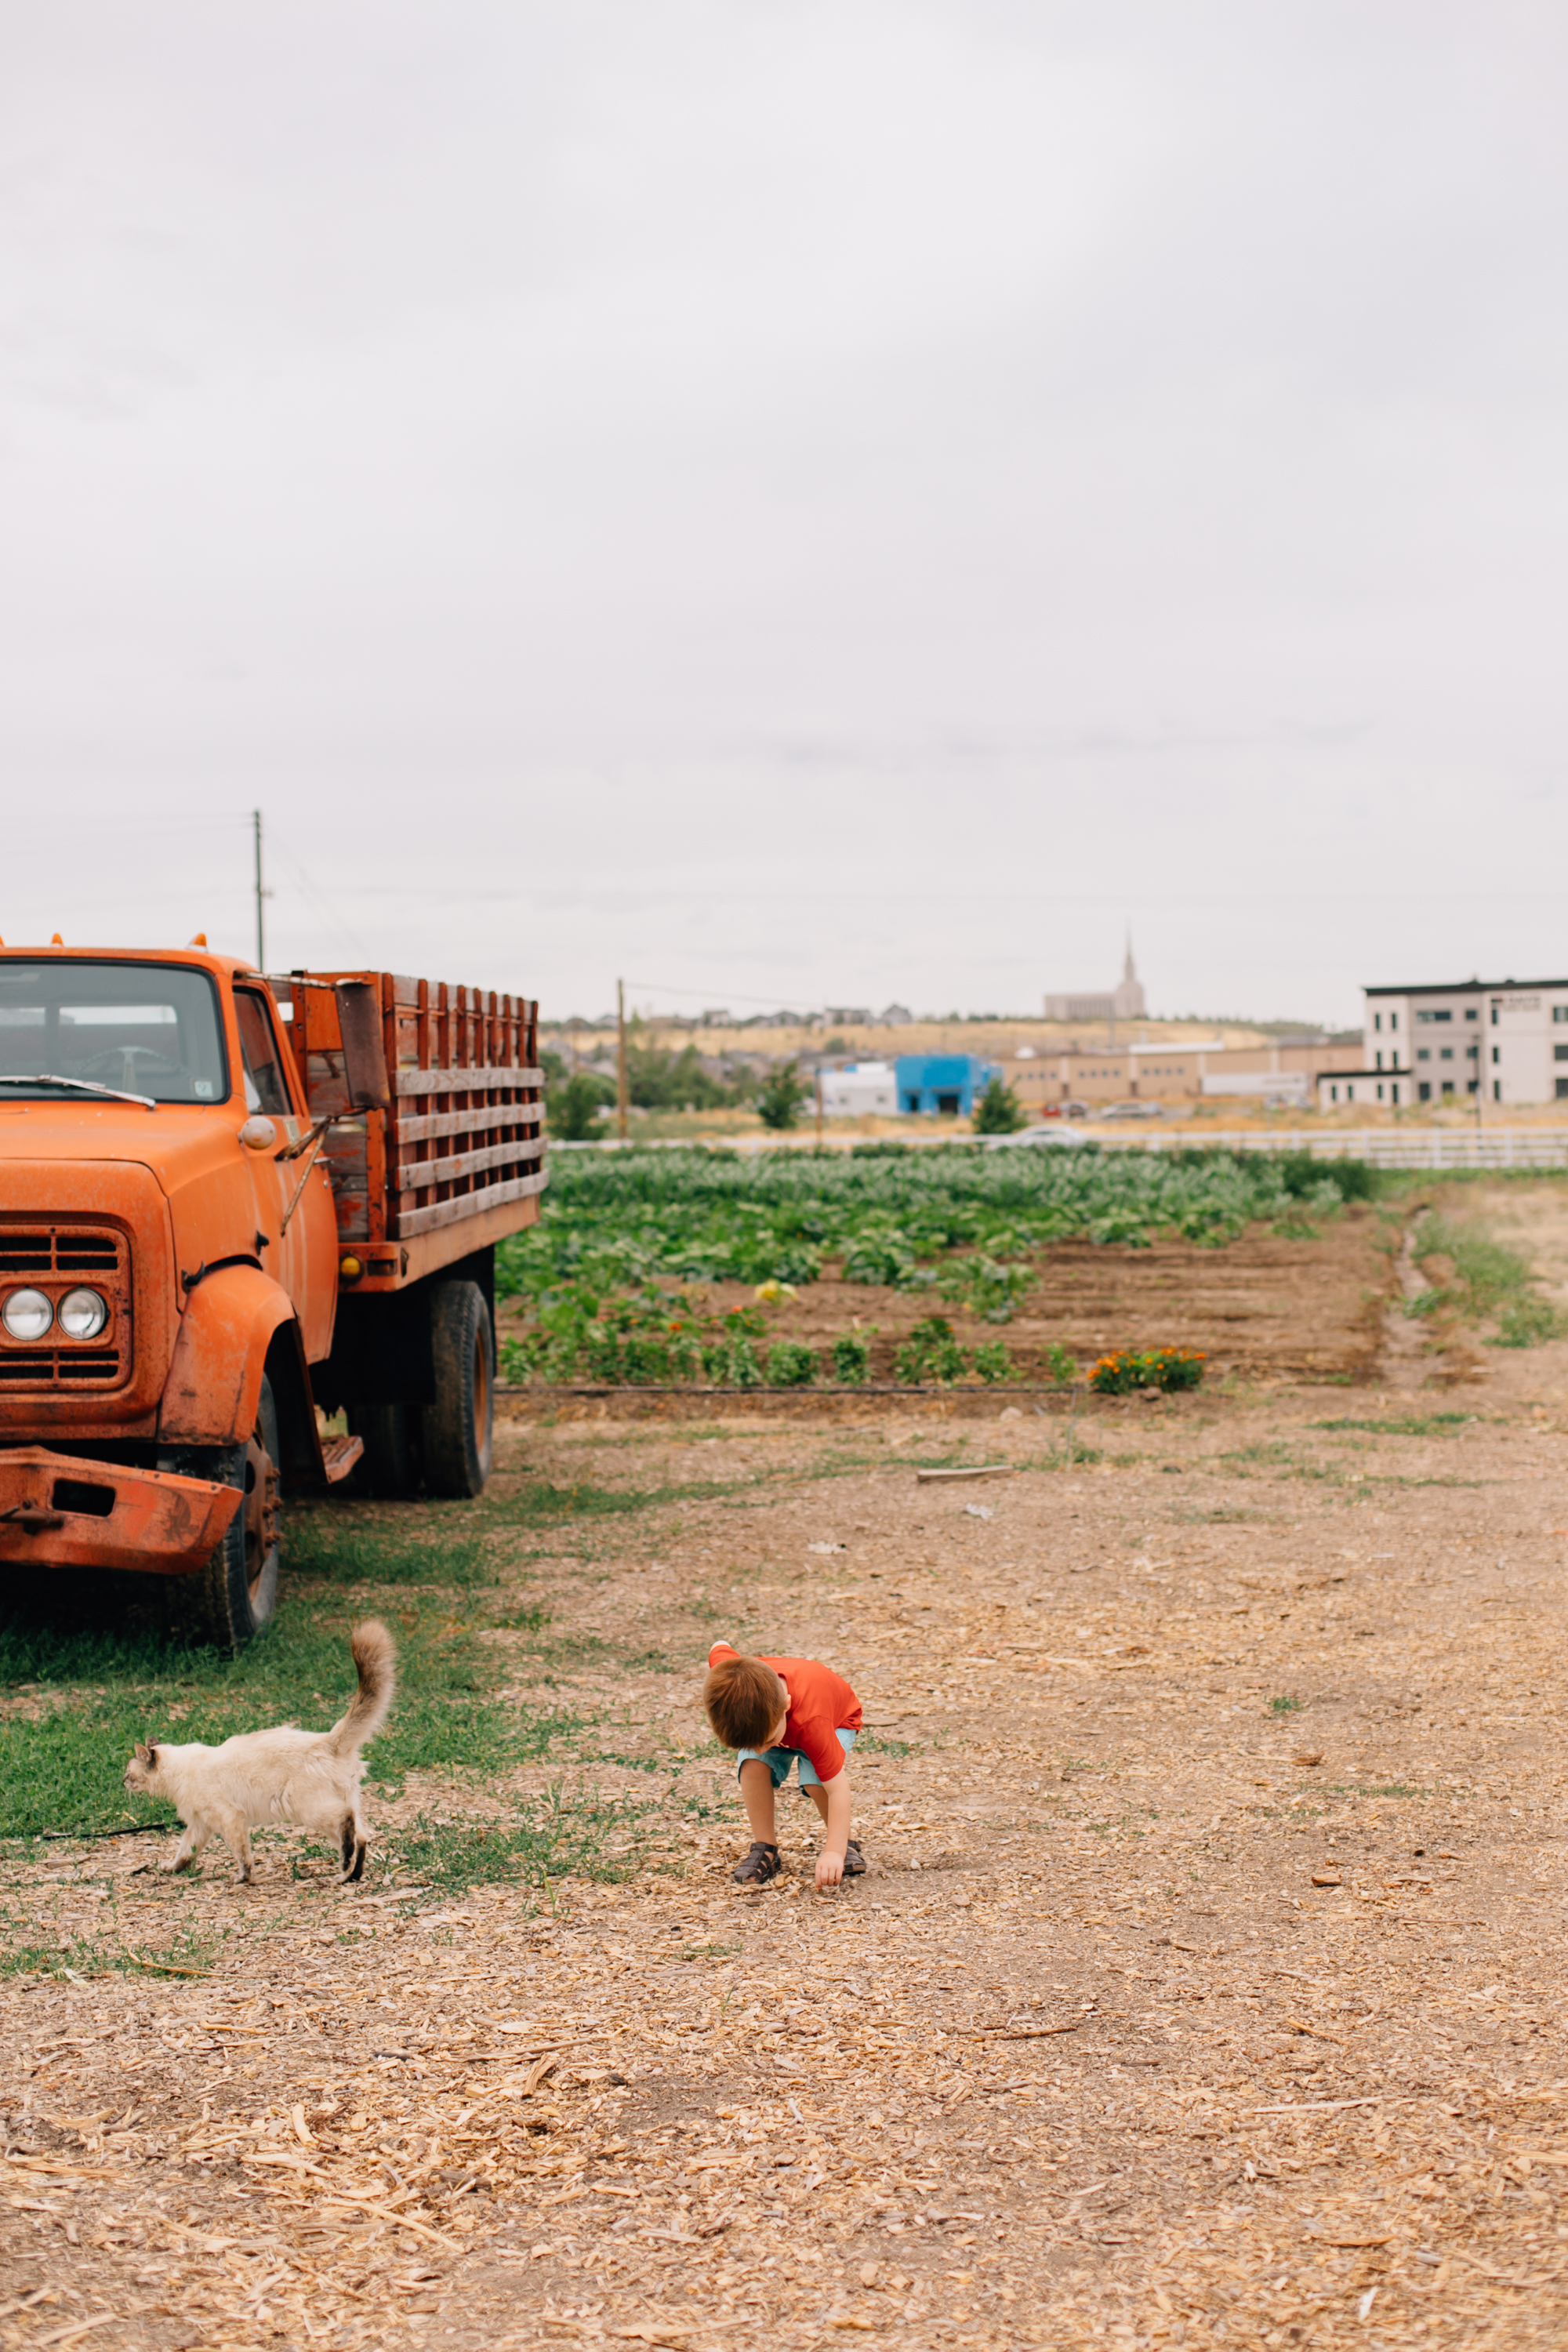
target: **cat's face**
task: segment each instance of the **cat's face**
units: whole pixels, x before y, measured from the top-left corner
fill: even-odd
[[[122,1782],[128,1792],[151,1793],[158,1790],[160,1761],[157,1748],[153,1745],[138,1744],[132,1758],[127,1765]]]

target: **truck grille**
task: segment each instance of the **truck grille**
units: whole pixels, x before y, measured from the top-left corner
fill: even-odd
[[[114,1229],[66,1223],[12,1225],[0,1222],[0,1295],[22,1286],[40,1289],[56,1303],[70,1289],[85,1285],[100,1291],[110,1307],[109,1327],[93,1340],[74,1343],[52,1333],[49,1345],[15,1342],[0,1325],[0,1392],[107,1389],[121,1385],[130,1374],[132,1360],[132,1293],[130,1255],[127,1238]]]

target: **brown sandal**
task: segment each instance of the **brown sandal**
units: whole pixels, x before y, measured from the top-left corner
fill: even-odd
[[[745,1859],[736,1865],[731,1874],[736,1883],[745,1885],[763,1885],[772,1881],[781,1870],[780,1852],[776,1843],[753,1842]]]
[[[851,1839],[847,1842],[847,1847],[843,1871],[845,1877],[864,1874],[868,1867],[860,1846],[858,1841]]]

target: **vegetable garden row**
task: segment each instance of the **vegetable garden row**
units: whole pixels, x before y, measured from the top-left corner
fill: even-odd
[[[1005,1327],[1039,1278],[1042,1252],[1067,1240],[1137,1249],[1162,1236],[1220,1248],[1259,1222],[1291,1234],[1373,1190],[1375,1176],[1362,1164],[1200,1151],[1155,1155],[1037,1150],[996,1151],[961,1142],[935,1149],[869,1144],[844,1156],[787,1150],[752,1159],[716,1149],[558,1157],[540,1224],[500,1245],[497,1294],[521,1310],[521,1328],[502,1340],[503,1371],[516,1381],[752,1386],[859,1385],[869,1376],[867,1340],[851,1329],[818,1349],[776,1334],[776,1312],[803,1287],[825,1279],[930,1297],[931,1312],[911,1327],[897,1351],[895,1378],[910,1383],[1047,1378],[1064,1386],[1086,1374],[1057,1347],[1037,1363],[1017,1359],[1000,1338],[965,1346],[951,1328],[953,1315]],[[1154,1350],[1170,1361],[1088,1371],[1095,1387],[1191,1386],[1200,1373],[1188,1350]],[[717,1284],[744,1284],[753,1297],[726,1309],[709,1296]]]

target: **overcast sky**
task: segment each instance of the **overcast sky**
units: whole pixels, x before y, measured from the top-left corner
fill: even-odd
[[[0,26],[0,933],[250,948],[248,809],[265,809],[271,845],[268,962],[372,963],[538,993],[550,1012],[600,1012],[625,974],[637,1003],[860,1003],[1037,1011],[1044,990],[1108,985],[1130,920],[1153,1010],[1352,1019],[1362,982],[1564,972],[1568,16],[1505,0],[443,0],[230,6],[9,0]]]

